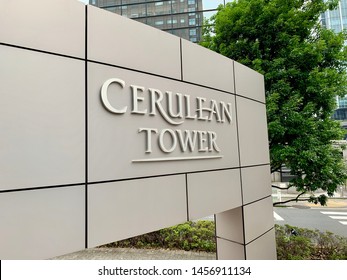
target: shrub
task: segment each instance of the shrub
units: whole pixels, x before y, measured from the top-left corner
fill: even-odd
[[[215,240],[215,236],[214,223],[210,221],[198,221],[196,222],[189,222],[173,227],[161,230],[160,232],[164,240],[164,244],[166,244],[167,248],[174,248],[186,250],[194,250],[201,251],[212,252],[216,250]]]
[[[283,226],[275,225],[276,233],[277,255],[278,260],[291,260],[295,259],[310,260],[347,260],[347,238],[341,237],[329,232],[324,233],[317,230],[313,230],[302,228],[293,227],[288,225]]]
[[[177,249],[189,251],[190,250],[210,252],[216,251],[215,234],[215,224],[211,221],[198,221],[194,222],[188,222],[175,226],[146,234],[128,239],[104,245],[100,247],[123,247],[146,248],[154,248]]]
[[[312,230],[285,225],[286,226],[275,225],[277,252],[277,260],[347,260],[347,238],[341,237],[329,232],[324,233],[317,230]],[[215,233],[215,224],[211,221],[198,221],[194,222],[189,222],[139,236],[101,246],[102,247],[122,247],[145,248],[156,248],[188,250],[211,252],[216,252]]]

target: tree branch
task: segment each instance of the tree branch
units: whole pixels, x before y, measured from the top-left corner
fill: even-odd
[[[272,185],[272,187],[280,190],[287,190],[293,186],[288,185],[290,186],[283,188],[285,187],[281,187],[274,185]]]
[[[296,202],[301,201],[308,201],[311,199],[309,198],[303,198],[299,199],[300,196],[306,193],[307,192],[303,192],[299,194],[295,197],[297,198],[290,199],[286,201],[278,202],[274,202],[273,205],[274,206],[282,204],[286,204],[286,203],[294,201]]]
[[[272,167],[271,168],[271,173],[278,172],[280,172],[281,168],[281,165],[278,166]]]

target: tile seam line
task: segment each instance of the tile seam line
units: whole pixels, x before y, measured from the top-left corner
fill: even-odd
[[[268,195],[267,195],[263,197],[258,199],[251,202],[249,202],[243,205],[243,206],[247,206],[258,202],[271,197],[273,196],[270,194]]]
[[[215,169],[207,170],[195,171],[185,172],[173,173],[157,175],[153,175],[145,176],[130,178],[116,179],[100,181],[92,181],[86,183],[89,185],[107,183],[126,181],[137,180],[151,178],[163,177],[188,174],[186,175],[199,173],[216,172],[221,171],[234,170],[242,168],[249,168],[256,167],[267,166],[270,164],[268,163],[264,164],[254,165],[249,166],[233,167]],[[0,194],[3,193],[23,191],[37,190],[40,189],[59,188],[73,186],[82,186],[86,184],[85,182],[81,183],[63,184],[53,185],[49,185],[26,187],[22,188],[8,189],[0,190]]]
[[[231,95],[237,95],[237,94],[230,91],[228,91],[221,89],[216,88],[191,82],[178,78],[170,77],[171,76],[166,76],[151,72],[149,72],[141,70],[119,65],[93,60],[88,59],[87,62],[112,67],[135,72],[148,75],[166,79],[183,83],[200,87],[217,91],[223,93]]]
[[[258,167],[265,166],[269,166],[272,164],[270,163],[260,163],[262,164],[247,165],[242,166],[241,164],[240,168],[244,169],[245,168],[249,168]]]
[[[257,237],[246,243],[245,242],[245,246],[246,246],[252,243],[265,235],[271,231],[275,229],[275,226],[271,227],[271,228],[267,230],[263,233]]]
[[[180,38],[180,69],[181,73],[180,73],[181,75],[180,80],[183,81],[184,81],[183,68],[183,51],[182,42],[182,38]]]
[[[200,87],[217,91],[222,93],[234,95],[260,104],[266,105],[266,103],[240,94],[225,90],[204,85],[199,84],[183,80],[183,77],[179,78],[170,77],[161,75],[154,73],[149,72],[131,68],[103,62],[88,59],[81,57],[74,56],[61,53],[42,50],[29,47],[12,44],[0,42],[0,46],[12,47],[15,48],[30,51],[41,53],[49,55],[58,56],[82,61],[86,61],[92,63],[113,67],[136,72],[149,75],[167,79],[184,83]],[[181,72],[181,77],[182,76],[182,70]]]
[[[216,250],[215,255],[216,253],[216,259],[219,260],[218,249],[218,243],[217,228],[217,216],[218,215],[214,214],[214,221],[215,225],[214,230],[214,238],[216,246]]]
[[[188,182],[188,175],[186,172],[185,177],[185,182],[186,198],[186,206],[187,214],[186,212],[187,217],[187,221],[191,220],[190,219],[189,210],[189,197]]]
[[[5,193],[17,192],[32,191],[38,190],[53,189],[64,188],[80,186],[85,186],[85,182],[81,183],[76,183],[70,184],[56,185],[48,186],[32,187],[26,188],[16,189],[0,190],[0,194]]]
[[[84,197],[85,201],[85,229],[84,227],[85,233],[85,248],[87,249],[89,244],[88,243],[88,208],[88,150],[89,152],[88,145],[88,91],[88,60],[87,62],[88,54],[88,5],[86,5],[85,8],[85,43],[85,58],[84,62],[85,66],[85,74],[84,72],[85,78],[85,132],[85,189],[84,187],[85,195]]]
[[[263,102],[249,97],[241,95],[242,94],[235,93],[236,96],[241,98],[246,99],[250,101],[251,101],[264,105],[266,105],[266,102]]]
[[[271,228],[267,230],[263,233],[257,237],[247,243],[243,243],[231,240],[230,239],[219,236],[217,236],[215,237],[229,242],[230,242],[244,246],[246,246],[250,244],[260,238],[268,233],[276,227],[271,227]]]
[[[113,180],[99,181],[90,182],[87,184],[91,185],[107,183],[111,183],[127,181],[138,180],[149,179],[154,178],[167,177],[174,176],[187,175],[198,173],[203,173],[199,171],[197,172],[193,172],[189,173],[185,172],[179,173],[170,174],[156,175],[140,177],[131,178],[117,179]],[[233,170],[236,168],[229,168],[227,169],[220,169],[216,170],[202,171],[205,172],[224,171],[229,170]]]
[[[130,178],[115,179],[111,180],[97,181],[91,181],[87,183],[90,185],[106,183],[118,182],[125,181],[137,180],[153,178],[164,177],[180,175],[183,175],[188,174],[186,175],[201,173],[216,172],[220,171],[235,170],[240,169],[240,167],[232,167],[230,168],[224,168],[209,170],[196,171],[188,172],[183,172],[168,174],[155,175],[145,176]]]
[[[231,240],[227,238],[216,235],[216,238],[226,241],[237,244],[242,246],[246,245],[240,242]]]
[[[242,170],[240,167],[239,172],[240,184],[241,200],[241,204],[242,204],[241,208],[242,228],[242,238],[245,243],[246,237],[245,214],[244,213],[244,202],[243,183]],[[237,94],[235,97],[235,107],[236,125],[237,145],[238,153],[238,157],[239,167],[240,165],[241,167],[242,163],[241,157],[242,158],[240,146],[240,137],[239,122],[238,105]],[[232,65],[233,67],[233,77],[234,91],[237,92],[236,87],[236,76],[235,67],[235,63],[234,61]],[[246,247],[244,244],[243,247],[244,258],[247,259],[247,252]]]
[[[75,60],[84,61],[86,60],[85,57],[79,57],[61,53],[54,52],[38,49],[33,48],[24,46],[17,45],[1,42],[0,41],[0,46],[2,46],[19,49],[29,51],[45,54],[50,55],[56,56],[73,59]]]

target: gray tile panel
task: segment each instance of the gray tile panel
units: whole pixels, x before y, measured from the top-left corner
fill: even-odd
[[[183,80],[186,81],[214,88],[232,93],[235,93],[233,73],[233,60],[227,58],[217,53],[183,39],[182,40],[182,62]]]
[[[267,232],[263,235],[246,246],[246,255],[248,260],[273,260],[277,259],[276,248],[276,243],[274,242],[275,238],[275,229],[272,229],[268,232]]]
[[[45,259],[75,251],[83,250],[85,242],[85,215],[84,186],[57,188],[38,190],[4,193],[0,193],[0,227],[1,231],[0,246],[0,259],[16,259],[20,260],[31,259]]]
[[[268,135],[266,117],[266,105],[241,97],[237,96],[236,98],[237,110],[237,116],[239,137],[241,166],[250,166],[254,165],[267,164],[270,162],[269,155],[269,150]]]
[[[216,214],[215,218],[216,226],[216,235],[219,237],[236,242],[244,244],[243,218],[242,207],[238,207],[233,209],[223,212]]]
[[[244,213],[245,235],[245,242],[246,244],[252,241],[265,233],[274,227],[273,210],[272,201],[272,197],[270,196],[266,198],[248,205],[244,206]]]
[[[188,193],[189,217],[192,220],[204,217],[213,213],[218,213],[241,206],[242,204],[241,196],[240,177],[238,168],[231,170],[227,170],[207,172],[189,174],[187,175]]]
[[[244,246],[240,244],[228,241],[228,240],[217,238],[217,251],[218,249],[217,255],[217,259],[220,260],[244,260],[245,258],[245,253]]]
[[[0,128],[1,132],[0,159],[0,190],[68,184],[84,183],[85,179],[85,121],[84,88],[84,65],[82,61],[4,46],[0,46],[0,93]]]
[[[181,77],[180,50],[180,39],[177,37],[157,29],[101,9],[92,6],[88,6],[88,59],[109,64],[116,65],[142,71],[178,79]]]
[[[23,47],[30,48],[82,58],[85,56],[85,5],[79,1],[63,0],[52,0],[48,1],[44,0],[27,1],[15,0],[8,1],[4,0],[0,0],[0,43],[4,43]]]
[[[250,203],[268,196],[272,194],[271,184],[270,165],[265,165],[263,166],[259,166],[244,168],[241,169],[242,181],[243,199],[243,203],[246,204]]]
[[[88,241],[89,248],[153,231],[178,224],[186,221],[187,213],[185,179],[184,175],[171,176],[100,184],[90,185],[88,188]]]
[[[237,62],[234,62],[235,68],[234,66],[235,76],[235,84],[236,94],[265,103],[265,97],[264,76],[259,73]]]

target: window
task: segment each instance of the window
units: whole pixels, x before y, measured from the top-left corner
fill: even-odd
[[[196,25],[196,21],[194,17],[193,19],[189,19],[189,25]]]
[[[190,29],[189,31],[189,35],[192,36],[196,36],[197,32],[196,33],[196,29]]]
[[[157,20],[159,21],[155,21],[155,25],[163,25],[164,23],[164,21],[162,20]]]

